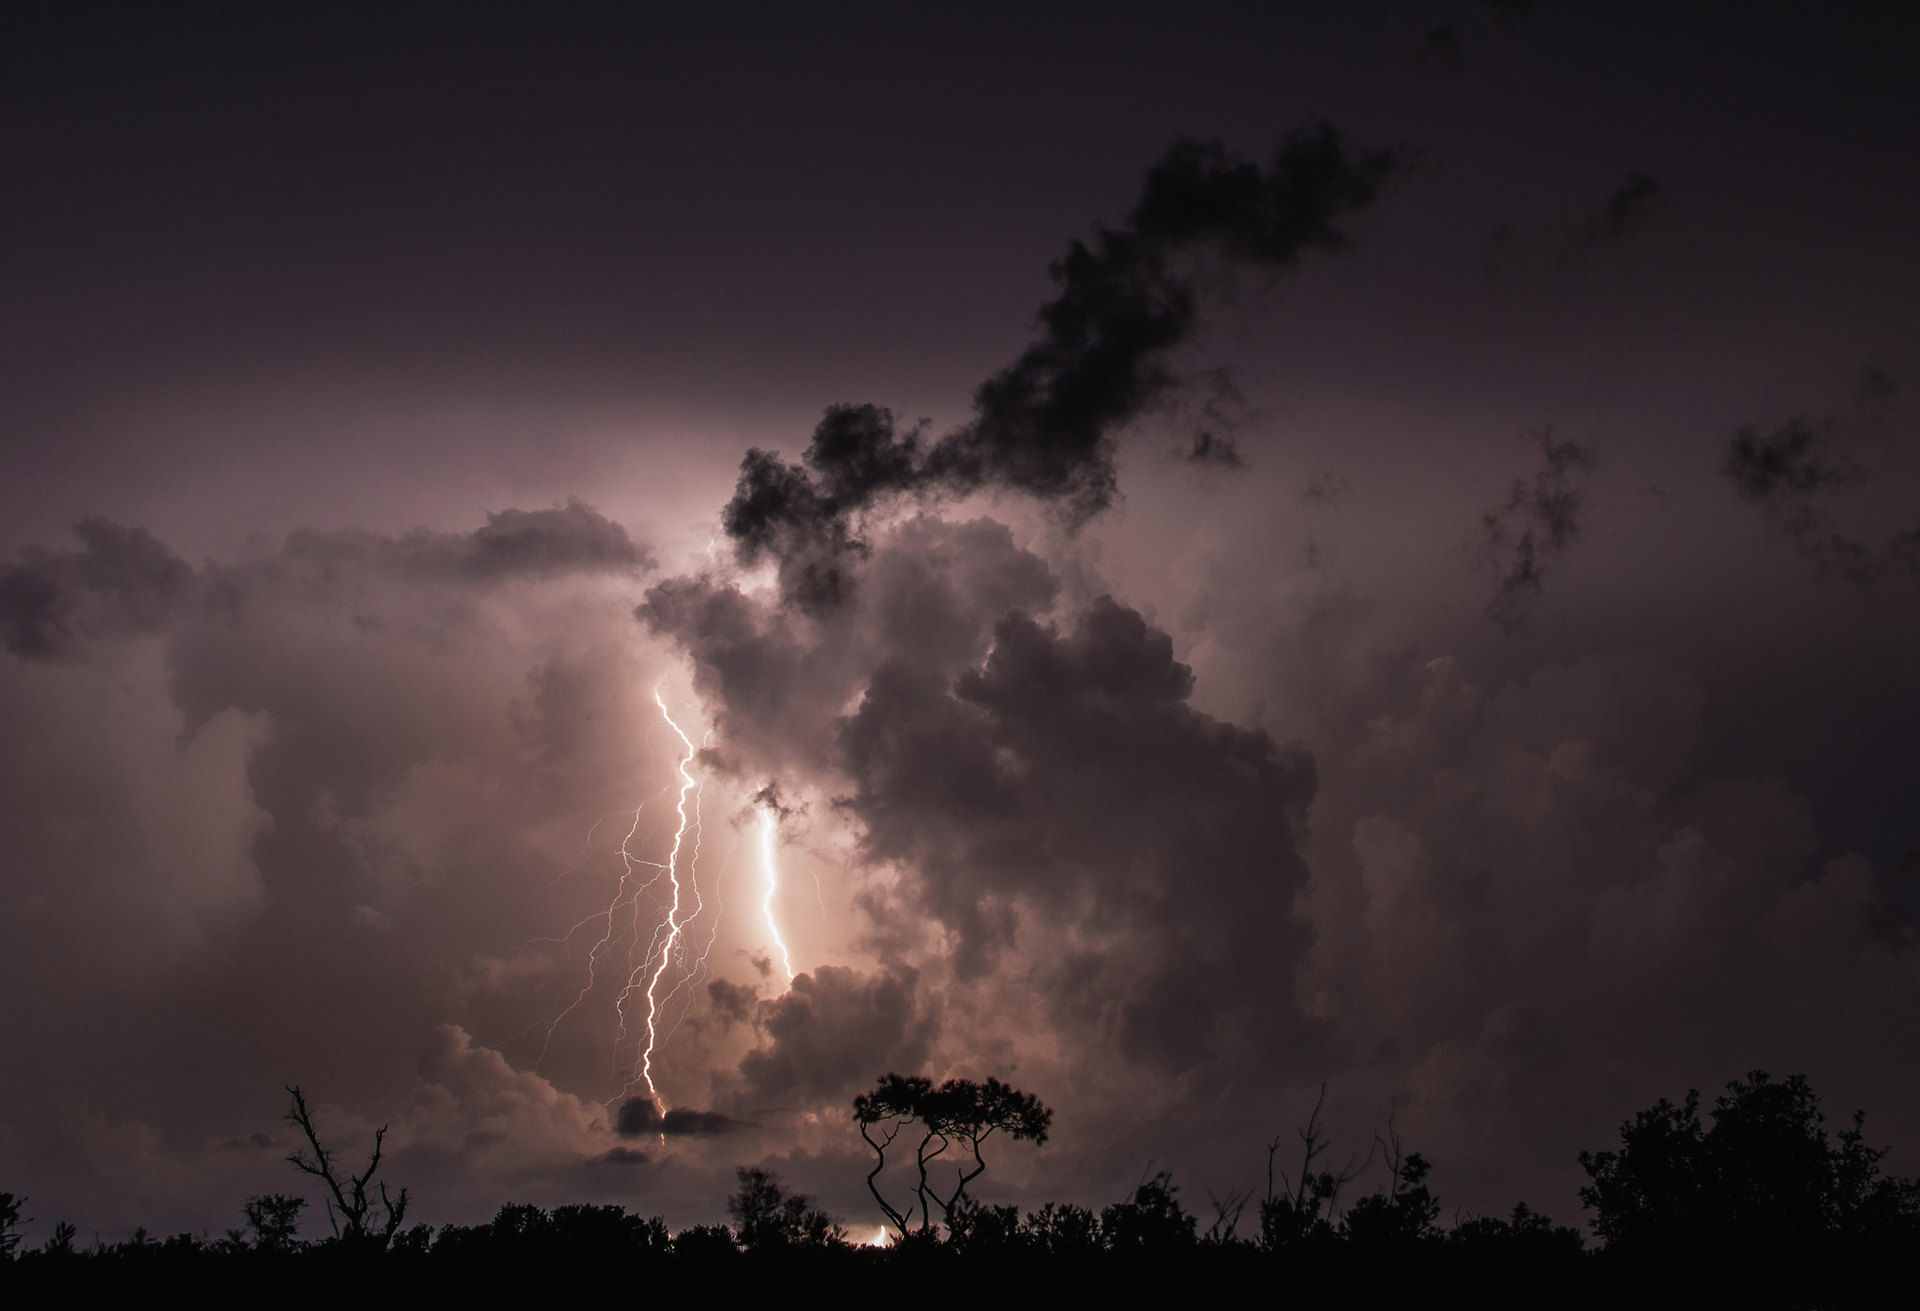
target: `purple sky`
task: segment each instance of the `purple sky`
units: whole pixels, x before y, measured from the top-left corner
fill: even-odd
[[[1450,1205],[1578,1219],[1576,1161],[1637,1107],[1758,1068],[1809,1075],[1836,1120],[1859,1106],[1903,1173],[1919,1168],[1920,460],[1920,168],[1910,35],[1822,8],[1430,4],[1286,14],[1233,6],[1016,8],[948,20],[871,12],[433,20],[64,9],[5,20],[0,302],[0,727],[0,1185],[83,1232],[230,1226],[244,1195],[294,1188],[281,1085],[299,1082],[349,1148],[383,1122],[423,1219],[473,1221],[505,1201],[617,1201],[680,1225],[718,1219],[735,1164],[766,1163],[871,1233],[848,1100],[885,1070],[1010,1080],[1056,1108],[1054,1140],[995,1156],[987,1197],[1107,1203],[1164,1165],[1193,1202],[1264,1183],[1264,1143],[1305,1117],[1323,1080],[1341,1140],[1362,1147],[1391,1111]],[[1230,219],[1187,230],[1141,201],[1150,169],[1184,139],[1270,166],[1317,120],[1336,128],[1350,195],[1320,203],[1329,231],[1266,244]],[[698,743],[700,911],[662,972],[656,1087],[694,1133],[622,1135],[641,1040],[621,1031],[620,984],[659,965],[660,886],[632,892],[671,846],[679,750],[655,694]],[[1190,301],[1191,314],[1091,420],[1060,316],[1076,240],[1120,288]],[[804,454],[831,405],[882,405],[920,443],[879,483]],[[754,538],[726,513],[749,448],[776,453],[804,493]],[[773,783],[783,805],[775,911],[799,978],[770,961],[754,795]],[[993,378],[1040,380],[1016,405],[975,390]],[[1111,307],[1093,315],[1091,359],[1120,336]]]

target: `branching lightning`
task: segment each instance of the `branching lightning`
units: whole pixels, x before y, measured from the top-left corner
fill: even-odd
[[[637,864],[658,867],[654,862],[641,861],[631,855],[630,844],[639,827],[645,808],[653,798],[649,798],[633,811],[633,822],[620,848],[624,869],[612,900],[605,911],[585,917],[568,930],[561,941],[571,941],[573,934],[592,921],[605,917],[605,930],[602,937],[589,951],[587,980],[570,1003],[546,1025],[544,1042],[532,1068],[537,1071],[547,1055],[554,1033],[562,1022],[577,1008],[594,987],[600,955],[614,937],[616,912],[629,895],[628,888]],[[641,889],[636,888],[632,894],[636,900]]]
[[[629,1073],[617,1098],[628,1096],[636,1083],[663,1116],[668,1108],[654,1079],[653,1060],[679,1028],[701,979],[707,974],[709,956],[719,933],[723,889],[735,850],[730,845],[711,889],[701,887],[698,867],[702,851],[705,780],[692,768],[701,748],[673,717],[658,687],[653,696],[664,723],[680,741],[674,830],[664,863],[636,855],[635,842],[651,846],[652,838],[642,839],[642,818],[671,784],[633,809],[630,827],[618,847],[622,873],[608,906],[576,923],[561,940],[568,940],[597,920],[604,930],[587,954],[587,980],[555,1018],[548,1023],[535,1068],[545,1059],[556,1029],[588,999],[620,938],[625,938],[625,979],[615,995],[614,1064]],[[773,782],[754,798],[761,811],[758,837],[762,887],[760,912],[787,989],[795,976],[790,949],[781,930],[776,905],[781,889],[778,849],[782,819],[788,814]],[[619,1058],[629,1039],[629,1020],[641,1019],[640,997],[645,997],[644,1025],[634,1024],[637,1052],[630,1065]],[[703,942],[696,923],[708,912],[713,922]],[[671,966],[679,970],[670,988],[666,977]],[[664,909],[664,920],[647,921]],[[653,893],[664,882],[663,896]]]

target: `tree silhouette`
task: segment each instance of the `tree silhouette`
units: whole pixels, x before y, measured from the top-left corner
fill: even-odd
[[[1879,1165],[1886,1151],[1865,1145],[1862,1114],[1831,1143],[1817,1097],[1803,1075],[1775,1083],[1765,1071],[1754,1070],[1715,1101],[1711,1129],[1701,1123],[1698,1091],[1690,1091],[1679,1107],[1664,1098],[1621,1126],[1621,1147],[1616,1151],[1582,1152],[1579,1159],[1591,1182],[1580,1190],[1583,1203],[1595,1213],[1594,1228],[1613,1250],[1673,1253],[1681,1248],[1739,1248],[1776,1253],[1817,1247],[1834,1236],[1870,1237],[1920,1224],[1920,1189],[1913,1181],[1880,1176]]]
[[[907,1127],[917,1124],[922,1132],[914,1154],[917,1174],[915,1193],[921,1213],[921,1229],[931,1228],[931,1205],[939,1205],[950,1228],[969,1185],[987,1169],[981,1147],[994,1132],[1004,1132],[1010,1139],[1045,1143],[1053,1114],[1038,1098],[990,1078],[983,1083],[950,1079],[935,1088],[927,1077],[882,1075],[872,1092],[854,1098],[854,1119],[878,1160],[866,1179],[871,1193],[902,1236],[909,1232],[913,1205],[899,1211],[881,1194],[876,1181],[886,1164],[886,1150]],[[972,1158],[955,1162],[956,1180],[950,1192],[943,1197],[929,1175],[935,1161],[951,1148]]]
[[[827,1213],[815,1208],[811,1196],[788,1193],[778,1175],[756,1167],[737,1168],[738,1190],[727,1200],[728,1215],[734,1220],[741,1243],[750,1251],[766,1251],[802,1247],[824,1247],[844,1240],[844,1231]]]
[[[1307,1124],[1296,1131],[1304,1149],[1297,1179],[1276,1168],[1276,1156],[1284,1139],[1277,1137],[1268,1143],[1267,1193],[1260,1206],[1261,1246],[1270,1251],[1292,1248],[1309,1241],[1323,1241],[1333,1236],[1339,1193],[1365,1171],[1372,1158],[1371,1149],[1365,1162],[1352,1156],[1341,1170],[1314,1169],[1331,1144],[1321,1121],[1327,1086],[1323,1083]],[[1276,1190],[1276,1176],[1283,1187]]]
[[[293,1103],[286,1119],[301,1129],[311,1148],[311,1156],[303,1148],[286,1159],[303,1172],[321,1180],[328,1190],[325,1203],[332,1231],[341,1241],[356,1245],[372,1244],[384,1251],[398,1232],[408,1206],[408,1191],[401,1188],[397,1196],[390,1199],[384,1181],[378,1187],[378,1201],[383,1213],[378,1229],[371,1225],[374,1197],[367,1190],[381,1163],[386,1125],[376,1131],[371,1156],[364,1172],[342,1176],[336,1171],[333,1155],[322,1145],[300,1088],[296,1084],[287,1087]]]
[[[246,1198],[242,1207],[249,1229],[253,1232],[256,1246],[264,1251],[287,1251],[296,1244],[299,1214],[308,1204],[306,1198],[279,1194],[268,1194]]]

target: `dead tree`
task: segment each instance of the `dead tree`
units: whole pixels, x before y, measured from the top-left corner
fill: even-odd
[[[1352,1156],[1341,1170],[1314,1169],[1316,1162],[1331,1146],[1321,1121],[1327,1087],[1324,1082],[1307,1124],[1296,1132],[1303,1145],[1303,1157],[1297,1178],[1292,1178],[1282,1169],[1277,1170],[1275,1160],[1284,1138],[1277,1136],[1268,1144],[1268,1172],[1267,1195],[1260,1208],[1263,1245],[1271,1248],[1287,1246],[1310,1237],[1331,1226],[1338,1214],[1339,1192],[1368,1169],[1374,1153],[1371,1147],[1364,1162]],[[1275,1191],[1276,1172],[1285,1189]]]
[[[298,1085],[288,1085],[293,1105],[285,1119],[302,1130],[312,1151],[300,1149],[286,1159],[298,1169],[322,1181],[326,1188],[325,1205],[334,1235],[341,1242],[353,1245],[371,1245],[385,1250],[401,1227],[408,1204],[408,1191],[404,1187],[390,1199],[385,1182],[378,1184],[377,1201],[382,1213],[377,1226],[372,1222],[376,1197],[368,1191],[382,1159],[385,1125],[376,1130],[370,1161],[360,1174],[341,1174],[336,1168],[333,1155],[320,1141],[311,1114]]]

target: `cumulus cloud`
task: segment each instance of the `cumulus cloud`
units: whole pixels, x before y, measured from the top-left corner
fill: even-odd
[[[713,759],[725,767],[777,774],[788,767],[831,768],[837,721],[879,661],[895,654],[954,671],[984,654],[993,620],[1011,607],[1047,608],[1059,593],[1061,582],[1042,559],[1017,545],[1008,527],[984,518],[957,524],[921,515],[892,529],[882,551],[858,574],[869,593],[858,607],[823,617],[809,616],[745,590],[738,581],[708,575],[666,579],[650,589],[637,615],[653,634],[672,640],[691,660],[695,686],[705,700],[717,730]]]

